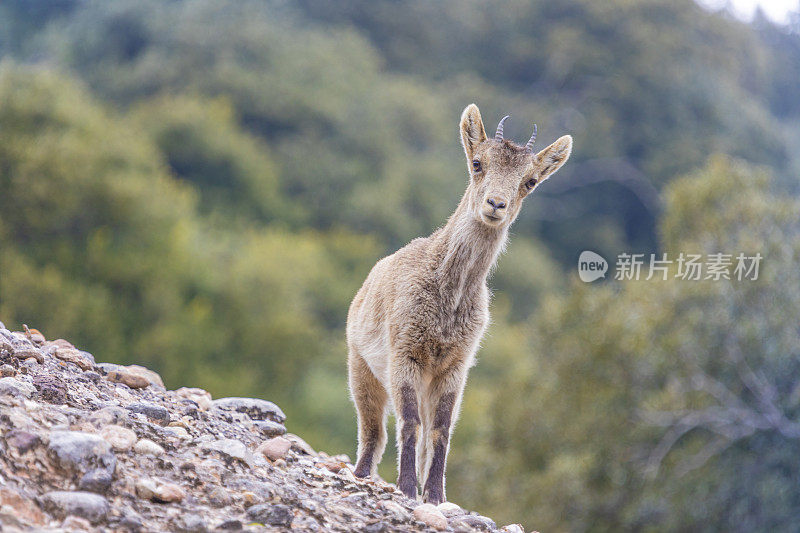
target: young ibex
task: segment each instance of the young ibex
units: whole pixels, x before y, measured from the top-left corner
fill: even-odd
[[[374,266],[349,308],[347,327],[349,386],[358,414],[358,458],[355,473],[359,478],[374,475],[386,444],[386,404],[390,399],[397,419],[397,445],[399,453],[398,488],[409,498],[417,498],[417,467],[425,501],[437,504],[445,501],[444,472],[450,432],[456,418],[468,372],[489,319],[489,292],[485,281],[507,238],[509,227],[517,217],[524,199],[540,184],[564,164],[571,153],[572,137],[564,136],[537,154],[532,151],[537,129],[524,147],[503,139],[503,117],[493,139],[487,138],[478,107],[472,103],[464,110],[459,125],[470,177],[466,192],[446,225],[426,238],[418,238]]]

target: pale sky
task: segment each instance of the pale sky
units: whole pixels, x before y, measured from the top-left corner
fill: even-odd
[[[746,20],[751,20],[757,6],[759,6],[768,18],[774,22],[784,24],[788,22],[790,13],[800,11],[799,0],[696,0],[701,5],[712,10],[718,10],[726,7],[739,18]]]

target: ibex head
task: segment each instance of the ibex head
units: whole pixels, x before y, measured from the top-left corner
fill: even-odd
[[[480,112],[476,104],[471,104],[463,111],[460,124],[461,139],[467,158],[470,180],[468,191],[473,216],[486,225],[499,228],[510,225],[517,217],[523,200],[541,183],[557,171],[567,160],[571,152],[572,138],[567,134],[537,154],[533,149],[536,133],[535,125],[533,135],[524,147],[503,138],[503,127],[508,115],[500,121],[494,139],[487,138]]]

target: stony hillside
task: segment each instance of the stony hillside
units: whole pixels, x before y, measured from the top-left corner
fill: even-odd
[[[286,432],[284,414],[278,406],[266,400],[247,398],[212,398],[208,392],[193,387],[167,391],[157,373],[142,367],[97,363],[93,356],[62,339],[48,341],[34,328],[12,333],[0,322],[0,531],[79,531],[309,531],[498,531],[494,521],[447,503],[436,507],[407,499],[390,482],[356,480],[349,457],[316,452],[299,437]],[[499,531],[521,532],[519,525],[509,525]]]

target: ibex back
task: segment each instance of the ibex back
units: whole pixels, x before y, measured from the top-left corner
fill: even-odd
[[[387,402],[391,402],[397,421],[397,444],[399,455],[398,488],[409,498],[416,498],[419,478],[425,501],[437,504],[445,501],[445,466],[451,430],[457,416],[466,379],[489,319],[489,293],[485,281],[507,238],[509,227],[517,217],[524,199],[568,159],[572,145],[571,136],[564,136],[537,154],[533,150],[534,135],[524,147],[503,139],[503,118],[493,139],[487,138],[478,107],[471,103],[462,114],[459,131],[468,162],[469,184],[460,203],[445,225],[426,238],[418,238],[374,266],[349,308],[347,333],[350,392],[358,412],[358,458],[355,475],[363,478],[375,474],[386,445]]]

